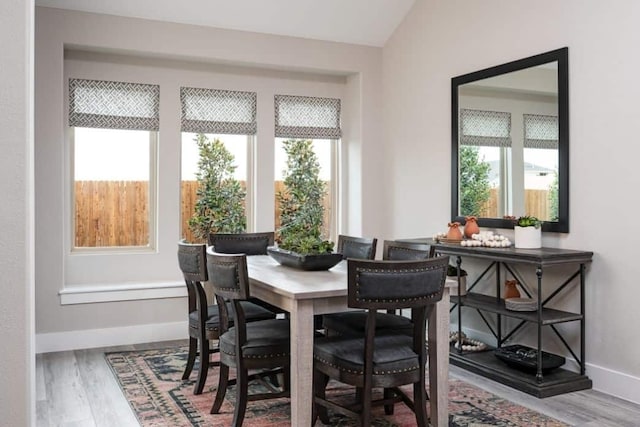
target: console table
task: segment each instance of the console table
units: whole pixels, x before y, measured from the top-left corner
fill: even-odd
[[[427,238],[398,240],[400,241],[429,244],[434,253],[452,256],[459,270],[464,257],[483,260],[489,264],[468,288],[465,296],[451,296],[452,311],[457,309],[458,319],[458,334],[462,333],[463,317],[462,306],[475,309],[496,339],[496,347],[501,347],[529,322],[535,324],[537,333],[537,361],[535,373],[514,368],[495,357],[493,350],[474,352],[457,349],[452,345],[450,349],[450,360],[453,364],[541,398],[569,392],[592,388],[592,382],[585,374],[585,274],[586,264],[592,261],[593,252],[551,248],[529,249],[477,247],[467,247],[456,244],[439,243]],[[543,328],[549,326],[581,368],[579,373],[559,368],[544,373],[542,368]],[[520,283],[527,296],[537,299],[537,311],[528,312],[507,310],[502,296],[502,275],[507,272]],[[580,293],[580,312],[569,312],[549,308],[548,304],[562,291],[569,288]],[[555,325],[565,322],[580,322],[580,348],[577,354]],[[554,285],[547,279],[543,284],[543,274],[550,266],[573,265],[577,268],[563,281]],[[516,264],[536,269],[537,286],[532,291],[535,295],[530,295],[527,285],[521,274],[512,267]],[[492,270],[495,274],[495,295],[485,295],[472,290]],[[520,320],[516,326],[503,331],[502,316]],[[487,314],[495,316],[495,326],[491,325],[487,318]],[[543,300],[543,286],[552,292]]]

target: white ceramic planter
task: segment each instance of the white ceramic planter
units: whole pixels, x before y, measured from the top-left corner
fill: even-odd
[[[541,248],[541,235],[542,227],[526,227],[514,226],[515,234],[515,248],[530,249]]]

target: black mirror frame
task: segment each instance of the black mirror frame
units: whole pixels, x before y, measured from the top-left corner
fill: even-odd
[[[485,69],[452,78],[451,95],[452,118],[451,127],[452,143],[451,162],[451,216],[453,221],[464,223],[464,217],[459,215],[458,205],[459,201],[458,180],[459,174],[458,141],[459,137],[458,100],[458,89],[460,85],[556,61],[558,62],[558,112],[559,142],[558,152],[559,158],[558,169],[558,222],[544,222],[542,227],[543,231],[569,233],[569,102],[568,69],[568,46],[559,49]],[[499,228],[514,228],[513,220],[500,218],[477,218],[478,225],[482,227]]]

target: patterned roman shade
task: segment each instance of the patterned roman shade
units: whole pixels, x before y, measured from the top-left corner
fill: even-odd
[[[545,115],[524,114],[524,147],[527,148],[552,149],[558,149],[558,144],[559,133],[558,124],[558,117]]]
[[[181,128],[183,132],[227,134],[255,135],[257,131],[256,108],[257,94],[253,92],[222,90],[198,88],[182,87],[180,93],[182,109],[182,121]]]
[[[341,137],[340,119],[341,99],[282,95],[275,95],[275,136],[286,138],[304,138],[337,139]]]
[[[157,131],[159,127],[159,85],[93,80],[75,79],[71,78],[69,82],[69,126],[76,127],[123,129]]]
[[[460,109],[460,145],[477,146],[511,147],[511,114],[506,112],[486,111],[482,110]]]

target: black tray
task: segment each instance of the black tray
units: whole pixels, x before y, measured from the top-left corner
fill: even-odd
[[[342,261],[343,257],[341,253],[331,253],[312,255],[304,255],[280,249],[276,247],[268,247],[267,250],[268,254],[275,260],[282,265],[302,270],[315,271],[327,270],[333,267],[341,261]]]
[[[512,345],[495,349],[494,353],[496,357],[513,367],[525,371],[537,371],[537,350],[533,348],[521,345]],[[545,372],[555,369],[561,366],[565,363],[565,357],[542,351],[542,371]]]

